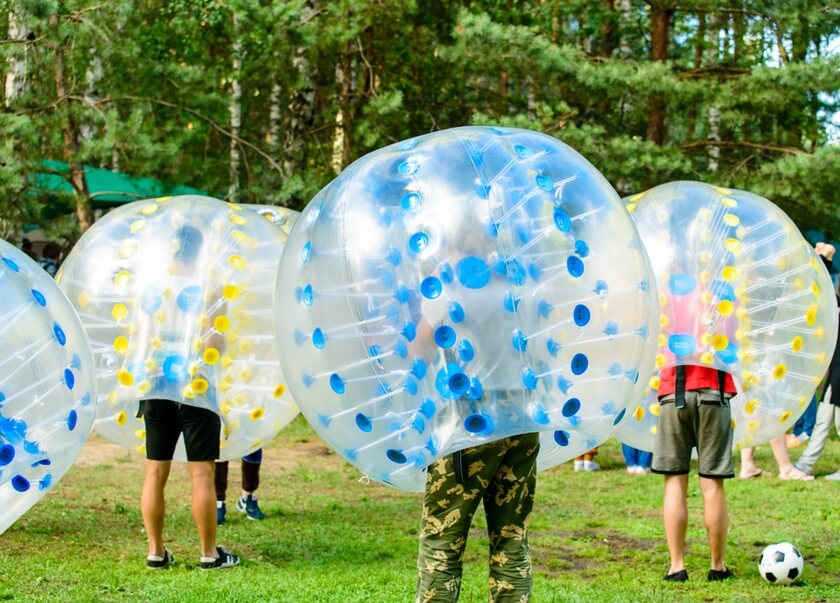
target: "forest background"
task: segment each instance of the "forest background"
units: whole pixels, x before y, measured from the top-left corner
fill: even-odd
[[[835,200],[840,181],[840,4],[833,0],[565,0],[288,0],[0,0],[0,24],[8,24],[0,42],[5,83],[0,114],[0,236],[13,239],[26,223],[40,226],[70,244],[95,218],[84,170],[93,166],[192,187],[232,201],[283,205],[299,209],[349,163],[376,148],[430,131],[467,124],[498,124],[535,129],[563,140],[590,160],[623,196],[669,181],[690,179],[753,191],[778,203],[800,226],[840,235],[840,217]],[[32,183],[46,171],[67,180],[69,193],[37,189]]]

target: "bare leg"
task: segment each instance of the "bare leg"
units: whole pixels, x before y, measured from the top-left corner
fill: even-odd
[[[665,489],[663,511],[665,531],[670,557],[670,564],[669,575],[685,569],[684,559],[687,522],[687,504],[686,500],[687,492],[688,475],[666,475],[665,480]]]
[[[165,509],[164,489],[171,469],[171,461],[163,461],[147,460],[146,464],[144,480],[141,496],[141,512],[148,539],[148,549],[149,555],[164,556],[163,530]]]
[[[728,528],[728,515],[727,506],[722,479],[716,479],[700,477],[700,485],[704,500],[704,516],[710,549],[711,569],[723,571],[725,567],[724,555]],[[784,445],[784,437],[781,444]]]
[[[756,466],[754,458],[754,448],[742,448],[740,453],[741,455],[741,466],[739,476],[740,479],[748,479],[757,477],[764,472]]]
[[[779,477],[783,480],[792,480],[813,481],[814,477],[805,473],[798,469],[792,464],[786,444],[784,434],[770,441],[770,444],[776,461],[779,468]]]
[[[193,517],[197,527],[200,541],[202,557],[219,557],[216,548],[216,501],[214,481],[214,461],[189,461],[188,467],[191,480],[192,496],[191,500]]]

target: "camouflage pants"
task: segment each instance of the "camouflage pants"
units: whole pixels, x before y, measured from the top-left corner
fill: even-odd
[[[536,482],[536,462],[539,445],[539,434],[527,434],[489,443],[463,451],[464,485],[456,480],[454,455],[444,457],[429,467],[425,491],[419,550],[416,602],[457,601],[460,591],[462,561],[471,522],[480,501],[484,503],[490,542],[489,561],[490,602],[529,602],[532,584],[531,565],[527,528],[533,505]]]

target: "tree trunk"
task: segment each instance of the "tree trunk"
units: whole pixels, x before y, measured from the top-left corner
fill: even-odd
[[[631,26],[632,13],[631,0],[619,0],[620,19],[619,36],[619,51],[621,58],[627,59],[631,57],[632,51],[630,46],[628,32]]]
[[[229,187],[227,195],[228,201],[235,203],[239,202],[240,190],[240,166],[241,160],[239,143],[238,142],[241,130],[241,97],[242,93],[240,80],[242,69],[242,43],[238,16],[234,10],[233,17],[233,47],[232,52],[233,56],[231,88],[231,100],[229,105],[231,138],[230,143],[229,172]]]
[[[694,44],[693,68],[696,70],[702,67],[705,47],[706,23],[705,13],[698,13],[698,24]],[[688,111],[688,118],[686,128],[686,139],[689,141],[693,140],[698,117],[697,106],[692,104]]]
[[[617,27],[618,17],[616,13],[616,0],[603,0],[604,7],[609,14],[603,23],[601,28],[602,32],[602,43],[601,54],[606,57],[610,57],[618,46],[619,40],[619,28]]]
[[[336,81],[340,88],[338,103],[338,109],[336,113],[331,166],[334,173],[338,175],[349,162],[350,157],[351,139],[350,134],[353,120],[352,109],[353,86],[354,82],[353,65],[351,58],[351,47],[348,43],[343,48],[335,69]]]
[[[31,50],[28,44],[20,44],[18,53],[8,56],[8,69],[5,79],[5,92],[4,103],[7,108],[11,106],[14,99],[26,93],[29,87],[28,74],[28,61]],[[8,40],[25,40],[30,37],[31,33],[25,23],[25,14],[23,8],[18,8],[9,12],[8,17]]]
[[[651,60],[656,61],[665,61],[667,57],[667,52],[669,37],[669,27],[671,18],[673,14],[673,9],[667,9],[655,4],[650,4],[651,32]],[[665,136],[665,115],[667,106],[664,98],[660,95],[656,94],[650,96],[647,132],[647,139],[658,145],[663,145]]]
[[[78,159],[79,143],[79,132],[73,116],[68,95],[63,49],[60,41],[52,45],[55,53],[55,71],[54,75],[58,105],[64,114],[62,129],[64,159],[70,165],[70,182],[75,191],[76,207],[75,212],[79,227],[80,233],[84,233],[93,223],[93,215],[90,200],[90,196],[85,177],[84,167]],[[53,14],[50,18],[49,23],[52,28],[58,29],[59,23],[59,15]]]

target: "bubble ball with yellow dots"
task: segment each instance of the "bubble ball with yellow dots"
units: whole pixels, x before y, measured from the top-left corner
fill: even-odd
[[[0,239],[0,382],[0,534],[49,491],[70,468],[87,440],[95,417],[95,371],[89,343],[75,310],[53,280],[37,263],[11,244]]]
[[[300,215],[300,212],[286,207],[280,206],[257,204],[244,204],[241,206],[255,212],[282,230],[288,236]]]
[[[831,279],[819,257],[787,215],[773,203],[757,195],[696,182],[671,182],[625,199],[654,268],[659,290],[660,328],[655,367],[695,364],[730,372],[740,393],[732,402],[735,448],[755,446],[787,431],[805,409],[827,369],[836,343],[837,307]],[[660,378],[652,376],[645,399],[635,408],[617,437],[628,444],[651,451],[659,408],[656,395]]]
[[[277,269],[286,235],[268,221],[239,206],[200,196],[183,196],[133,202],[107,214],[83,235],[63,265],[57,279],[77,309],[92,343],[97,369],[99,397],[95,430],[106,438],[125,447],[145,450],[143,421],[135,416],[140,399],[166,399],[212,410],[222,417],[221,458],[238,458],[266,444],[298,413],[289,395],[274,346],[272,306]],[[182,443],[175,458],[185,458]]]
[[[388,146],[357,160],[310,202],[292,230],[281,264],[277,299],[278,339],[291,389],[303,412],[324,440],[372,479],[406,490],[422,490],[429,463],[458,450],[522,433],[545,431],[555,448],[554,459],[569,460],[571,451],[607,440],[625,415],[626,405],[641,396],[637,375],[651,372],[655,345],[656,297],[651,288],[652,273],[637,233],[613,188],[587,160],[556,139],[526,130],[467,126],[438,132]]]

